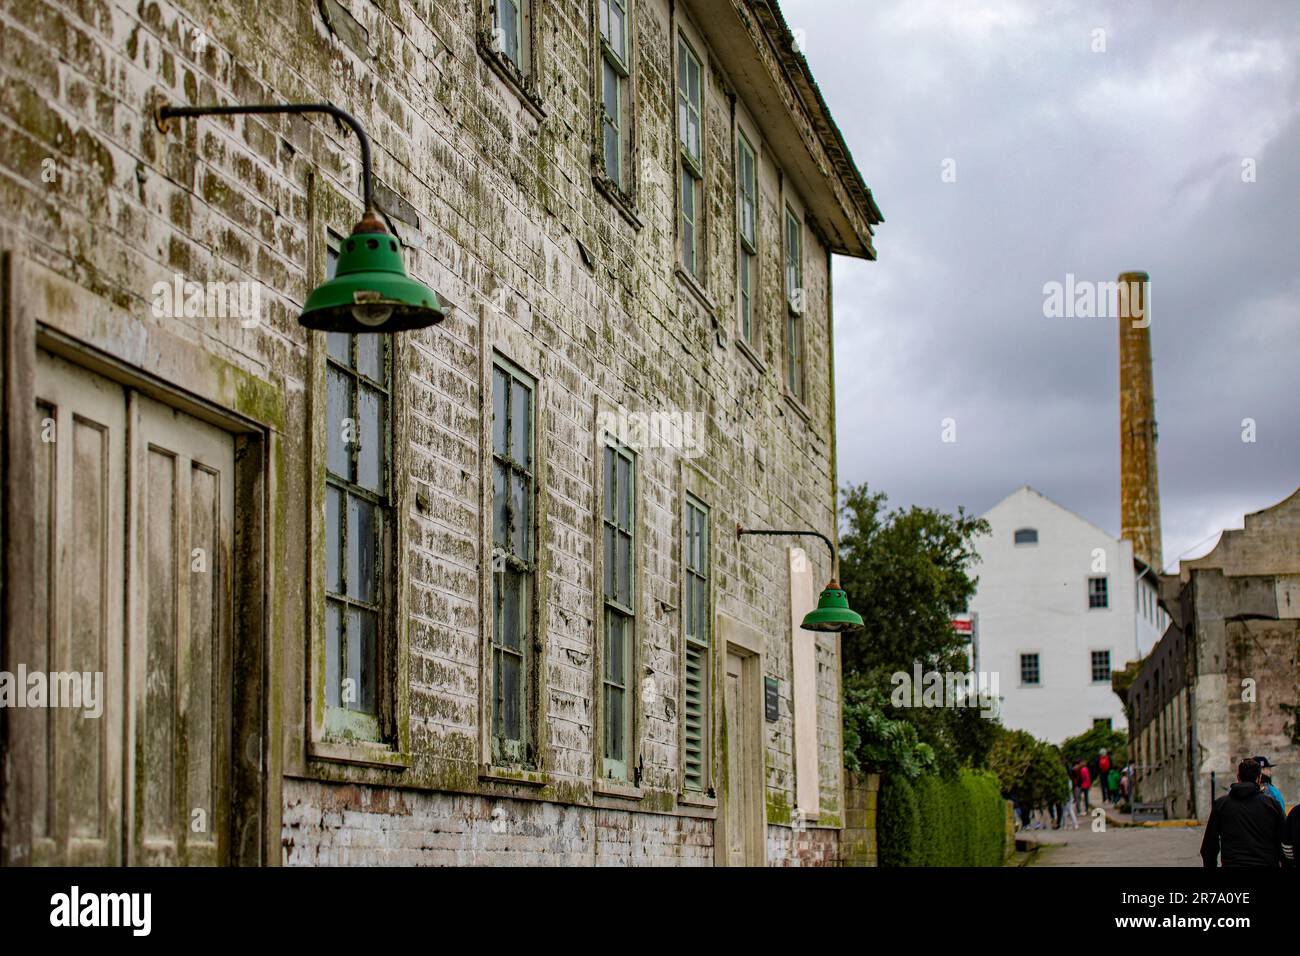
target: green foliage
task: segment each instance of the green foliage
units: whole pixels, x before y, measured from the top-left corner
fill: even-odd
[[[889,701],[894,672],[911,673],[918,662],[923,671],[967,671],[967,640],[952,629],[952,617],[965,610],[978,582],[968,571],[977,559],[972,538],[988,530],[987,522],[958,511],[956,516],[924,508],[886,510],[886,495],[870,492],[865,484],[843,489],[841,511],[845,529],[840,539],[840,580],[854,609],[863,616],[865,628],[843,637],[843,668],[846,702],[856,693],[859,709],[845,712],[846,758],[865,769],[904,774],[913,779],[933,764],[949,776],[963,765],[981,766],[994,737],[994,721],[981,717],[978,708],[895,708]],[[901,722],[913,727],[914,737],[897,726]]]
[[[1035,739],[1026,731],[1002,729],[989,754],[988,767],[995,776],[1002,794],[1010,798],[1027,801],[1036,806],[1045,806],[1067,798],[1070,794],[1070,782],[1060,749],[1046,742]]]
[[[884,778],[876,815],[880,866],[1002,866],[1005,848],[1004,805],[996,777],[988,771],[963,770],[951,779],[931,774],[920,777],[914,786],[902,777]]]
[[[879,772],[892,777],[900,777],[912,780],[935,769],[936,762],[933,750],[929,745],[920,741],[915,726],[906,720],[896,719],[887,712],[888,704],[880,690],[846,683],[844,705],[844,753],[846,767],[853,772]]]
[[[1106,749],[1110,754],[1112,766],[1121,767],[1128,762],[1127,747],[1127,738],[1124,733],[1102,726],[1098,726],[1068,739],[1061,746],[1061,752],[1071,765],[1080,760],[1089,763],[1098,756],[1101,749]]]
[[[878,800],[876,826],[879,865],[883,867],[919,866],[920,822],[917,799],[913,788],[906,778],[901,776],[883,777]]]

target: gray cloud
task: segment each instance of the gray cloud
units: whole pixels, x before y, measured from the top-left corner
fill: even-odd
[[[785,18],[803,37],[813,72],[887,220],[877,231],[878,262],[835,261],[840,480],[869,482],[899,503],[983,511],[1026,482],[1115,534],[1119,528],[1117,327],[1113,319],[1044,318],[1042,285],[1067,277],[1107,282],[1128,268],[1150,272],[1165,561],[1207,549],[1215,532],[1287,496],[1300,482],[1300,14],[1294,3],[980,3],[898,0],[858,4],[820,0],[785,0]],[[939,440],[944,418],[956,419],[957,443]],[[1243,418],[1257,421],[1257,443],[1241,442]],[[945,159],[956,160],[956,183],[940,178]],[[1257,181],[1242,182],[1242,162],[1254,160]],[[1106,52],[1092,52],[1096,29],[1105,30]]]

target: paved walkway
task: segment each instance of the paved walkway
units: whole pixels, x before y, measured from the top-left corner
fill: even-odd
[[[1202,827],[1173,826],[1151,827],[1124,827],[1108,823],[1105,832],[1094,832],[1081,820],[1079,829],[1036,830],[1021,834],[1037,841],[1040,848],[1030,866],[1140,866],[1201,867],[1199,851],[1204,832]]]

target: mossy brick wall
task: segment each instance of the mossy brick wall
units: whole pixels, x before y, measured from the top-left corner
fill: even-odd
[[[880,781],[880,774],[859,774],[846,773],[845,794],[845,825],[841,838],[841,866],[873,867],[878,865],[876,833],[876,818]]]
[[[779,373],[782,317],[779,180],[771,163],[762,168],[760,207],[760,370],[736,347],[729,80],[714,68],[706,108],[706,286],[718,306],[710,315],[673,274],[676,158],[668,0],[634,3],[637,45],[636,172],[641,229],[634,228],[592,185],[592,39],[588,3],[547,3],[541,8],[539,89],[546,115],[538,119],[477,51],[478,3],[437,0],[327,3],[338,26],[328,28],[316,3],[276,0],[249,4],[92,0],[13,0],[0,9],[0,247],[20,252],[121,307],[144,315],[157,281],[257,281],[263,288],[263,321],[250,330],[231,320],[176,318],[171,331],[284,397],[274,493],[278,580],[271,592],[283,681],[271,711],[283,737],[285,862],[320,861],[370,826],[367,807],[386,802],[392,773],[307,761],[305,744],[306,556],[297,552],[306,535],[308,338],[295,319],[324,255],[308,207],[334,208],[330,225],[346,229],[357,212],[356,144],[327,121],[294,116],[178,122],[166,137],[153,126],[152,109],[159,103],[330,101],[354,113],[372,134],[378,180],[405,201],[397,222],[413,273],[453,305],[446,323],[408,336],[410,361],[399,384],[409,392],[410,487],[427,505],[409,512],[411,767],[400,776],[401,798],[428,832],[451,812],[481,836],[487,799],[509,804],[529,828],[612,857],[621,827],[685,860],[700,857],[709,827],[678,808],[678,726],[674,709],[656,704],[644,723],[645,813],[597,810],[592,792],[593,422],[597,399],[638,411],[687,411],[704,416],[704,451],[690,463],[712,484],[716,609],[766,634],[766,672],[781,681],[781,718],[765,726],[767,806],[794,805],[787,563],[781,542],[727,536],[733,525],[834,527],[827,250],[806,230],[807,420],[785,399]],[[539,450],[550,465],[542,502],[550,522],[540,550],[548,581],[545,737],[554,779],[541,794],[478,782],[479,580],[484,554],[478,535],[480,309],[491,304],[545,357]],[[669,452],[642,454],[644,663],[665,699],[678,700],[680,461]],[[817,636],[823,818],[841,819],[838,642]],[[348,786],[366,794],[355,809],[321,822]],[[415,843],[423,861],[465,859],[462,849]],[[787,831],[768,840],[778,860],[796,853]],[[829,576],[827,556],[809,547],[818,579]],[[349,863],[385,857],[355,843]],[[833,844],[834,828],[809,839]]]

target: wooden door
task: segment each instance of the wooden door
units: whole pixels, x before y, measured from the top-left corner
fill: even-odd
[[[132,502],[130,528],[132,587],[128,605],[131,700],[128,715],[132,793],[133,838],[131,864],[214,865],[225,862],[228,853],[230,731],[231,601],[234,448],[230,434],[138,394],[132,398]]]
[[[36,483],[36,578],[33,589],[37,634],[35,658],[26,663],[29,674],[40,674],[49,694],[53,684],[67,689],[73,679],[82,683],[83,707],[41,706],[32,803],[33,863],[49,865],[112,865],[121,862],[122,790],[123,563],[126,403],[124,389],[60,359],[41,353],[37,365],[34,440]],[[97,707],[87,708],[86,692],[97,693]]]
[[[764,857],[762,842],[762,819],[760,815],[761,757],[757,705],[753,691],[755,658],[743,656],[729,650],[727,654],[724,705],[727,757],[727,773],[725,797],[725,815],[726,863],[735,866],[761,865]]]
[[[79,681],[95,696],[97,714],[66,706],[41,708],[32,806],[34,863],[63,865],[166,864],[223,864],[228,858],[231,763],[231,670],[234,447],[230,434],[43,351],[38,354],[35,420],[37,578],[33,589],[38,635],[36,658],[25,665],[65,691]]]

